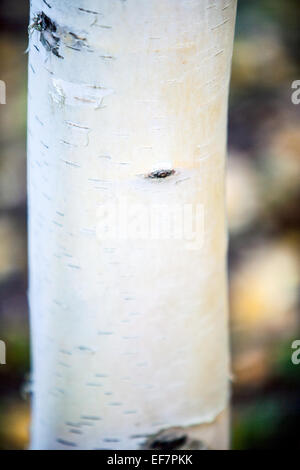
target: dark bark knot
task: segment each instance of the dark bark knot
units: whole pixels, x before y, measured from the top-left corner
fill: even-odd
[[[159,170],[155,170],[144,176],[148,177],[146,178],[155,179],[162,179],[170,176],[176,173],[174,169],[157,169]]]
[[[171,434],[173,435],[158,436],[155,438],[153,440],[150,444],[150,449],[166,450],[180,449],[187,441],[187,436],[183,435],[177,435]]]
[[[170,450],[209,450],[205,443],[199,440],[194,439],[182,428],[170,428],[170,429],[161,431],[154,435],[149,437],[145,442],[142,447],[142,449],[159,450],[169,451]]]
[[[31,28],[41,32],[46,31],[56,32],[57,28],[55,24],[44,12],[40,12],[34,17],[32,25],[29,27]]]

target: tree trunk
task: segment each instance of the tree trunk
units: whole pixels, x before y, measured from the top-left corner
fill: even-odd
[[[224,175],[228,94],[236,5],[234,0],[32,0],[30,29],[28,154],[30,302],[32,336],[33,384],[32,449],[127,449],[150,448],[226,448],[228,444],[228,422],[227,415],[229,370],[226,261],[226,235],[224,205]]]

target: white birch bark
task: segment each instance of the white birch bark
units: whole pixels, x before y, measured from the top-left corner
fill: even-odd
[[[168,441],[176,426],[185,437],[176,446],[225,448],[228,440],[226,410],[228,403],[229,364],[226,280],[226,235],[224,205],[224,174],[228,93],[236,6],[236,0],[36,0],[32,0],[29,57],[29,98],[28,149],[30,302],[32,336],[33,388],[32,449],[133,449],[154,445],[150,437],[162,433]],[[127,235],[103,238],[103,207],[126,203],[130,207],[136,203],[150,211],[154,204],[203,208],[203,245],[179,237],[175,240],[150,240],[145,229],[144,239],[136,240]],[[201,213],[194,210],[193,219],[199,237]],[[166,171],[166,178],[158,178],[157,169]]]

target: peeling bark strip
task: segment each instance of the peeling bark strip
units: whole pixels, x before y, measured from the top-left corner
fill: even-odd
[[[228,418],[225,410],[228,404],[229,361],[226,280],[226,239],[224,204],[224,178],[227,106],[236,4],[234,0],[31,0],[30,42],[29,48],[28,157],[29,245],[30,285],[29,289],[33,366],[33,399],[31,448],[36,449],[196,449],[226,448],[228,444]],[[132,239],[129,232],[137,227],[150,235],[156,207],[165,209],[175,233],[184,232],[184,237],[140,237]],[[128,207],[129,219],[112,222],[111,212],[124,204]],[[187,214],[188,226],[181,225],[181,216],[171,218],[171,208],[179,206],[178,214]],[[99,225],[117,230],[117,236],[101,237]],[[201,242],[189,236],[202,226]],[[140,220],[136,208],[146,208]]]
[[[52,82],[53,87],[50,92],[53,101],[61,105],[77,106],[80,105],[85,106],[92,107],[96,109],[101,107],[104,98],[114,93],[114,90],[106,87],[89,84],[84,84],[69,82],[59,79],[54,79],[53,77]]]

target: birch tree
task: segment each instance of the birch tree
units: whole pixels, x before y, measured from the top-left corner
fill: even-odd
[[[229,367],[226,262],[227,241],[224,206],[224,175],[228,94],[236,7],[236,0],[32,0],[29,33],[28,163],[30,300],[33,366],[32,449],[132,449],[149,448],[222,449],[228,447],[228,423]]]

